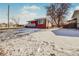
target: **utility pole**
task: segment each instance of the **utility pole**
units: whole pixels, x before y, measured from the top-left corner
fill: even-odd
[[[10,6],[8,4],[8,30],[9,28],[9,13],[10,9],[9,11]]]

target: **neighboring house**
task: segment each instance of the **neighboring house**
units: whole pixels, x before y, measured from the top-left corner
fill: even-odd
[[[51,21],[45,18],[38,18],[40,19],[31,20],[33,21],[28,21],[28,24],[25,26],[27,27],[40,28],[51,28],[52,26]]]
[[[75,28],[79,29],[79,10],[75,10],[73,14],[72,19],[67,21],[63,26],[63,28]]]
[[[79,10],[75,10],[77,11],[74,11],[72,18],[77,20],[77,28],[79,28]]]
[[[63,28],[77,28],[77,19],[75,18],[76,19],[68,20],[68,21],[64,23]]]

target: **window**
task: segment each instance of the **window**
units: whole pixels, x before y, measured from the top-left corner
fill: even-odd
[[[45,24],[45,20],[38,20],[38,24]]]
[[[28,24],[31,24],[31,21],[29,21]]]

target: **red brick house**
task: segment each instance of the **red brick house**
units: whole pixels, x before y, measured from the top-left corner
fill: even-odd
[[[27,23],[26,27],[37,28],[51,28],[52,26],[51,21],[45,18],[38,18],[40,19],[31,20],[33,21],[28,21],[28,25]]]

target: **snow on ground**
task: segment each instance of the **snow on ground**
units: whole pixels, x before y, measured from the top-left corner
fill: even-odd
[[[13,55],[18,56],[38,56],[36,55],[41,56],[78,56],[79,54],[79,37],[78,39],[79,35],[79,31],[75,29],[55,29],[57,28],[53,29],[45,29],[47,30],[43,29],[35,29],[26,28],[22,29],[12,30],[5,31],[7,32],[0,33],[1,34],[0,37],[0,41],[1,39],[0,44],[0,55],[8,55],[15,56]]]
[[[75,37],[79,37],[79,30],[75,29],[59,29],[51,31],[56,35],[63,36]]]
[[[0,33],[0,41],[2,41],[15,38],[21,37],[26,35],[30,35],[28,34],[36,32],[41,31],[41,29],[35,29],[31,28],[33,29],[29,28],[24,28],[22,29],[18,29],[12,30],[8,30]]]

